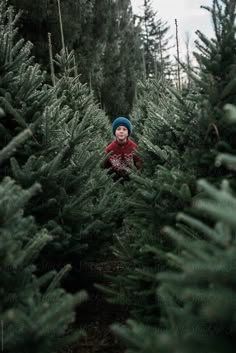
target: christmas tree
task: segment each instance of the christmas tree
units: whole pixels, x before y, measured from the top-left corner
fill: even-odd
[[[162,230],[176,245],[177,251],[164,254],[171,269],[157,275],[158,288],[157,293],[161,308],[160,322],[157,327],[145,325],[131,320],[127,322],[128,327],[114,326],[114,330],[126,340],[131,348],[129,352],[180,352],[194,353],[201,349],[205,352],[233,352],[235,345],[235,287],[234,280],[235,258],[235,222],[234,211],[236,203],[235,192],[230,186],[228,181],[224,180],[219,190],[204,180],[199,180],[198,185],[204,196],[198,196],[194,202],[194,213],[199,215],[194,217],[191,213],[178,213],[177,218],[177,228],[166,227]],[[216,165],[223,163],[234,171],[236,160],[234,155],[223,154],[218,156]],[[149,251],[155,253],[158,261],[161,252],[157,249],[149,247]]]
[[[41,251],[52,239],[45,228],[39,227],[32,216],[24,214],[24,209],[31,198],[41,191],[41,187],[37,182],[27,189],[23,189],[19,186],[9,177],[5,177],[0,184],[0,220],[1,233],[0,246],[1,268],[1,308],[0,312],[1,322],[1,349],[11,353],[19,350],[23,352],[31,352],[33,344],[36,352],[51,352],[79,338],[82,332],[78,331],[72,336],[66,331],[75,318],[75,307],[86,298],[85,292],[80,292],[75,295],[68,294],[60,286],[60,279],[71,269],[70,265],[65,266],[60,272],[50,271],[39,277],[35,275],[36,269],[35,262]],[[0,153],[1,164],[23,144],[30,135],[25,131],[13,139]]]
[[[81,84],[74,63],[73,53],[68,53],[65,47],[56,56],[52,64],[59,67],[60,73],[57,77],[53,75],[53,85],[45,84],[45,72],[42,72],[38,64],[35,64],[30,52],[32,45],[22,39],[16,40],[17,30],[15,26],[18,17],[11,8],[7,8],[3,1],[1,5],[1,52],[1,59],[2,75],[0,100],[5,113],[1,121],[1,141],[7,143],[23,129],[30,128],[32,132],[32,136],[16,153],[10,164],[7,160],[1,167],[2,175],[12,175],[22,187],[29,187],[37,181],[42,185],[42,192],[37,194],[26,207],[26,213],[32,214],[41,226],[46,227],[53,239],[45,249],[52,259],[52,263],[57,264],[57,257],[62,264],[67,264],[73,253],[78,262],[87,256],[92,256],[92,248],[97,250],[97,245],[108,240],[121,213],[120,206],[120,199],[113,183],[102,168],[105,146],[109,137],[108,119],[95,102],[93,96],[86,85]],[[89,255],[85,249],[89,247],[91,251]]]
[[[200,53],[196,53],[199,63],[199,71],[191,74],[195,81],[194,91],[189,91],[187,96],[182,97],[170,89],[175,98],[174,105],[170,94],[164,105],[170,109],[178,106],[182,108],[175,111],[175,125],[170,123],[169,136],[158,149],[152,142],[158,139],[162,141],[161,126],[166,125],[161,110],[149,105],[144,112],[147,116],[139,122],[144,130],[151,115],[159,118],[159,124],[155,125],[153,118],[148,127],[156,127],[150,133],[151,141],[143,139],[146,149],[154,152],[159,159],[150,171],[148,162],[147,168],[151,177],[155,172],[156,183],[160,189],[166,186],[166,202],[171,202],[165,209],[162,204],[165,195],[159,193],[160,216],[156,213],[156,233],[151,233],[153,223],[150,216],[146,233],[144,227],[145,221],[144,214],[149,215],[154,214],[155,206],[152,202],[155,197],[153,184],[146,178],[145,188],[141,188],[143,178],[139,177],[139,186],[134,206],[133,221],[140,226],[141,231],[133,233],[130,226],[131,241],[125,239],[116,251],[121,260],[134,264],[130,271],[125,270],[119,279],[124,301],[129,294],[132,318],[125,327],[114,326],[115,331],[128,342],[129,352],[196,352],[199,348],[207,352],[233,352],[235,343],[235,331],[234,310],[235,306],[233,276],[235,256],[234,242],[235,228],[234,216],[235,198],[235,150],[233,137],[235,125],[234,79],[230,74],[235,67],[234,45],[229,51],[230,44],[235,34],[235,4],[231,1],[214,1],[210,10],[215,27],[216,39],[208,40],[203,34],[199,33],[202,45],[197,42]],[[180,183],[182,175],[186,179],[204,176],[208,181],[199,179],[197,190],[194,182]],[[173,226],[164,227],[163,221],[171,209],[174,215],[166,223]],[[175,161],[170,156],[171,149],[166,149],[166,141],[174,147]],[[180,195],[186,195],[186,199],[179,208]],[[211,65],[215,51],[221,54],[215,57],[217,64]],[[185,123],[189,115],[192,126]],[[147,107],[148,99],[143,102],[142,107]],[[178,176],[174,174],[179,161]],[[157,100],[159,109],[161,93]],[[167,163],[163,157],[167,151]],[[114,297],[114,291],[110,290],[110,295]],[[231,116],[229,123],[226,112]],[[143,201],[146,196],[146,210]],[[183,211],[174,216],[182,207]],[[164,177],[158,182],[162,172]],[[118,285],[114,279],[114,289]],[[134,182],[138,178],[134,174]],[[179,196],[172,200],[173,195]],[[158,294],[155,299],[155,290]],[[177,135],[180,128],[181,134]]]
[[[232,171],[228,171],[223,165],[215,166],[215,157],[220,152],[234,151],[234,144],[233,139],[229,139],[230,131],[234,132],[234,126],[226,123],[225,112],[223,108],[225,103],[233,103],[234,87],[231,93],[229,88],[227,101],[222,97],[218,86],[218,112],[217,125],[211,122],[211,118],[214,114],[215,105],[211,103],[213,93],[210,88],[212,84],[212,80],[206,80],[206,76],[210,75],[217,86],[218,79],[212,70],[210,52],[218,46],[215,38],[207,42],[209,46],[204,55],[197,54],[200,64],[198,69],[191,73],[195,83],[193,89],[183,96],[169,85],[151,80],[145,83],[141,83],[141,95],[138,95],[138,100],[134,116],[138,115],[136,136],[139,142],[140,154],[144,161],[142,174],[133,173],[133,183],[129,187],[130,193],[127,201],[130,211],[125,220],[126,232],[127,236],[118,238],[114,251],[124,265],[122,273],[111,281],[111,285],[107,292],[110,301],[120,301],[129,305],[131,317],[150,325],[160,326],[162,302],[159,295],[156,301],[156,289],[159,285],[159,280],[156,274],[164,270],[168,270],[170,263],[167,259],[166,253],[178,253],[175,242],[162,231],[165,224],[176,226],[176,214],[181,211],[190,212],[192,217],[197,217],[195,208],[189,208],[193,200],[200,196],[203,191],[199,191],[196,186],[196,180],[203,177],[219,188],[223,179],[233,180]],[[220,7],[218,2],[214,2],[211,12],[220,29],[220,35],[230,40],[234,26],[234,7],[231,1],[224,1]],[[234,47],[232,47],[232,55],[222,70],[222,75],[235,67]],[[181,223],[181,230],[192,237],[199,237]],[[228,85],[228,81],[224,80],[224,86],[220,79],[221,90]],[[220,36],[216,38],[221,43]],[[204,36],[199,34],[203,41]],[[231,76],[232,84],[233,88],[233,77]]]
[[[0,153],[2,182],[2,232],[5,226],[5,213],[10,227],[6,232],[8,237],[4,241],[2,258],[6,270],[2,275],[4,284],[2,294],[6,302],[2,301],[2,331],[6,330],[4,344],[12,353],[18,349],[29,353],[33,343],[36,351],[43,352],[55,351],[79,337],[81,331],[76,330],[72,336],[67,332],[75,317],[75,308],[85,297],[84,291],[73,295],[66,293],[65,289],[58,287],[66,272],[73,278],[71,291],[75,292],[82,286],[81,279],[83,275],[81,263],[89,259],[93,259],[96,251],[96,260],[109,250],[105,243],[112,240],[112,230],[122,213],[119,187],[116,186],[103,168],[104,152],[109,136],[109,120],[99,108],[87,86],[80,83],[74,59],[73,52],[68,52],[64,46],[51,62],[51,69],[58,65],[58,73],[51,72],[52,83],[48,83],[48,78],[31,55],[32,44],[19,38],[16,26],[19,16],[4,2],[0,3],[0,56],[1,76],[0,91],[1,117],[0,128],[2,153]],[[6,294],[16,300],[9,304]]]

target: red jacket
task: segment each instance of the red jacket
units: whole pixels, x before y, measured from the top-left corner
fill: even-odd
[[[125,175],[126,173],[127,168],[132,168],[133,165],[135,165],[137,169],[140,169],[140,165],[142,161],[138,156],[133,153],[134,149],[138,149],[138,145],[128,138],[126,143],[124,144],[119,144],[117,140],[114,140],[112,143],[107,146],[106,151],[107,154],[110,154],[105,161],[105,168],[111,168],[112,171],[117,173],[121,175]]]

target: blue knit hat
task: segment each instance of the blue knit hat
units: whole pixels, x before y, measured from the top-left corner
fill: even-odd
[[[132,131],[132,125],[130,121],[126,118],[122,117],[119,117],[115,119],[112,124],[112,131],[114,136],[115,134],[116,128],[119,126],[125,126],[128,130],[128,135],[131,135]]]

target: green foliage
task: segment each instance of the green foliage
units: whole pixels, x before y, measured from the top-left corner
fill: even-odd
[[[137,78],[141,70],[141,58],[139,30],[134,21],[130,0],[115,1],[111,0],[75,0],[65,1],[61,0],[60,4],[65,45],[68,51],[74,50],[75,60],[78,65],[77,69],[81,82],[88,84],[89,88],[94,91],[96,99],[111,118],[120,115],[126,115],[131,111],[134,98]],[[23,9],[21,33],[35,45],[33,52],[45,68],[49,68],[47,37],[50,32],[52,39],[52,52],[58,52],[63,47],[58,16],[58,2],[42,0],[36,7],[29,0],[11,0],[10,2],[18,9]]]
[[[192,353],[201,350],[205,352],[233,352],[235,344],[235,287],[234,280],[235,258],[235,141],[234,137],[235,123],[235,96],[233,80],[234,60],[234,45],[227,58],[223,54],[235,35],[235,2],[225,0],[221,2],[214,1],[211,11],[217,39],[207,40],[204,35],[199,35],[202,43],[197,45],[201,53],[196,55],[199,60],[199,71],[191,74],[196,84],[182,96],[169,87],[150,84],[142,85],[143,91],[137,102],[137,109],[134,114],[138,115],[136,136],[144,162],[143,172],[140,177],[133,175],[133,192],[127,203],[132,202],[133,209],[127,220],[127,226],[131,234],[129,238],[116,245],[114,251],[124,264],[124,270],[121,274],[119,280],[114,279],[109,296],[116,300],[115,289],[124,286],[122,299],[124,303],[129,294],[129,303],[131,310],[131,317],[126,326],[114,326],[115,332],[127,342],[129,352],[180,352]],[[208,180],[199,181],[200,188],[196,191],[195,180],[201,176]],[[221,64],[219,68],[212,64],[213,57]],[[142,298],[140,302],[135,300],[138,292]],[[221,58],[216,56],[217,52],[221,52]],[[153,224],[156,230],[151,233]],[[128,221],[131,217],[133,224]],[[178,213],[177,219],[173,216]],[[126,269],[129,261],[130,267]]]
[[[234,276],[236,259],[235,254],[235,234],[236,226],[234,214],[236,199],[227,181],[224,181],[220,190],[214,187],[205,181],[200,181],[199,185],[206,196],[198,198],[194,204],[195,211],[200,215],[196,217],[180,213],[177,218],[180,228],[176,230],[167,226],[164,230],[166,235],[174,241],[178,250],[174,253],[166,253],[166,258],[172,270],[157,274],[157,281],[159,282],[158,297],[162,304],[162,314],[159,327],[148,327],[133,321],[128,321],[128,329],[116,326],[114,327],[115,331],[125,339],[131,347],[130,352],[152,352],[156,351],[165,352],[197,352],[200,348],[207,352],[233,352],[235,344],[235,283]],[[211,221],[203,220],[206,214],[210,217]],[[197,238],[189,235],[194,232],[198,234]]]
[[[1,135],[0,168],[2,177],[6,177],[0,185],[1,255],[2,262],[1,319],[4,341],[4,349],[12,353],[18,350],[26,353],[31,351],[33,346],[37,353],[57,351],[73,341],[78,341],[81,331],[75,332],[71,336],[67,331],[75,318],[75,307],[87,297],[83,291],[71,296],[58,286],[62,278],[86,256],[91,256],[94,251],[99,255],[98,249],[112,236],[111,231],[121,213],[119,191],[103,169],[102,164],[104,157],[103,153],[108,137],[107,118],[94,102],[93,95],[89,93],[87,86],[81,84],[72,63],[73,55],[64,51],[56,56],[56,61],[62,73],[57,76],[53,87],[45,83],[45,75],[31,57],[31,45],[21,40],[17,41],[15,25],[17,18],[12,9],[7,8],[5,2],[1,2],[0,12],[1,68],[0,95]],[[14,177],[21,186],[16,185],[9,175]],[[54,268],[62,268],[57,274]]]
[[[157,172],[161,165],[169,169],[173,168],[192,174],[197,172],[196,168],[201,162],[201,154],[203,150],[208,149],[207,141],[205,141],[205,132],[202,128],[202,118],[199,112],[199,95],[191,93],[184,98],[175,89],[159,80],[148,80],[144,83],[139,82],[138,99],[133,112],[133,117],[135,128],[134,133],[140,147],[141,155],[144,161],[144,170],[145,174],[152,177]],[[192,157],[195,152],[195,158]]]
[[[175,216],[177,212],[184,212],[188,210],[192,200],[200,196],[195,184],[197,179],[204,177],[218,187],[224,178],[233,179],[234,174],[226,169],[221,160],[215,165],[214,160],[219,149],[227,155],[222,155],[229,164],[234,162],[228,154],[234,150],[234,139],[227,140],[230,131],[234,131],[234,124],[226,123],[226,116],[223,106],[218,105],[219,110],[218,121],[222,121],[226,128],[220,130],[220,137],[217,122],[211,122],[209,126],[209,119],[216,105],[211,105],[212,91],[209,85],[212,83],[207,80],[208,70],[217,84],[217,77],[213,75],[209,59],[208,66],[201,65],[192,90],[185,92],[183,96],[165,83],[152,80],[140,84],[137,96],[137,102],[132,115],[135,128],[134,136],[139,146],[139,153],[144,162],[141,175],[134,171],[127,195],[126,203],[130,211],[125,219],[125,225],[128,230],[128,237],[119,237],[117,243],[114,247],[114,252],[124,265],[123,270],[119,277],[113,278],[108,294],[109,300],[120,301],[129,304],[131,317],[143,322],[161,327],[159,312],[162,304],[160,296],[155,301],[155,294],[158,281],[155,277],[155,273],[168,269],[170,265],[165,254],[169,252],[177,252],[175,243],[162,230],[165,225],[175,226],[176,221]],[[225,5],[228,9],[225,14],[226,19],[218,13],[219,21],[226,25],[223,35],[227,37],[227,29],[230,35],[235,28],[231,26],[232,14],[229,0]],[[194,239],[200,238],[198,233],[181,224],[179,229]],[[232,119],[233,107],[228,105],[227,109]],[[221,75],[231,67],[226,65]],[[226,214],[232,215],[226,207]],[[233,100],[235,90],[231,91]],[[193,208],[191,215],[196,216]],[[232,63],[234,59],[232,47]],[[210,44],[208,50],[212,50]]]
[[[168,36],[169,26],[157,17],[157,12],[154,11],[152,7],[152,0],[143,0],[143,15],[137,16],[139,20],[141,41],[142,43],[143,59],[144,75],[144,79],[153,78],[159,79],[161,78],[163,79],[169,75],[171,71],[172,71],[168,52],[169,40]]]
[[[107,24],[108,31],[102,60],[103,74],[103,83],[101,87],[101,102],[103,107],[110,117],[114,118],[120,115],[123,116],[127,116],[131,111],[135,94],[137,78],[141,71],[141,55],[139,33],[139,28],[136,26],[133,18],[130,0],[122,1],[116,1],[118,2],[111,1],[108,8],[109,12],[109,20]]]
[[[55,83],[53,87],[45,83],[45,75],[41,70],[38,64],[34,64],[30,53],[31,45],[21,40],[16,41],[15,22],[17,18],[13,16],[13,10],[8,8],[2,3],[1,29],[2,37],[2,44],[1,49],[4,53],[12,42],[9,54],[1,57],[6,59],[1,63],[2,79],[2,85],[0,89],[0,100],[2,108],[1,128],[2,144],[8,143],[25,128],[30,128],[32,132],[32,138],[28,139],[14,154],[10,164],[7,160],[1,167],[2,175],[12,175],[25,188],[31,187],[36,181],[42,185],[42,192],[37,194],[26,207],[26,214],[32,214],[42,227],[46,227],[53,239],[46,248],[52,259],[60,254],[61,264],[68,262],[65,258],[73,251],[76,261],[86,255],[84,250],[90,245],[89,251],[97,250],[97,245],[107,241],[112,236],[112,230],[123,211],[120,206],[119,192],[102,167],[105,147],[109,137],[108,119],[95,103],[92,95],[86,85],[81,83],[75,69],[73,54],[64,51],[56,55],[55,62],[58,66],[61,73],[55,77]]]
[[[183,100],[181,96],[173,90],[159,82],[151,80],[139,85],[141,88],[133,118],[135,128],[134,137],[139,146],[139,154],[143,160],[142,173],[133,172],[131,176],[132,180],[126,190],[125,204],[129,211],[125,216],[125,235],[119,236],[113,250],[123,264],[123,273],[112,280],[108,296],[109,300],[128,303],[130,308],[131,314],[145,322],[158,322],[158,316],[159,308],[154,299],[156,289],[155,272],[167,267],[162,255],[158,257],[147,249],[154,247],[158,247],[161,253],[172,248],[173,244],[161,231],[165,224],[175,224],[175,213],[189,206],[193,196],[196,192],[195,183],[202,151],[205,147],[201,142],[200,127],[198,123],[197,105],[193,102],[192,97]]]
[[[23,210],[27,203],[40,189],[40,185],[36,183],[26,190],[21,189],[11,178],[7,177],[0,183],[0,224],[1,232],[0,247],[1,269],[0,313],[2,333],[2,348],[8,352],[14,352],[18,349],[22,352],[31,352],[33,344],[36,352],[51,352],[63,344],[60,341],[64,335],[64,345],[73,337],[65,336],[68,325],[73,323],[75,307],[86,298],[85,292],[81,292],[73,296],[66,293],[60,286],[60,277],[70,270],[68,266],[59,274],[54,271],[49,272],[40,277],[35,276],[36,267],[34,264],[41,251],[52,238],[46,230],[37,226],[32,216],[24,216]],[[73,339],[78,339],[81,333],[78,331]]]
[[[219,151],[223,151],[228,150],[228,152],[234,153],[235,149],[234,134],[235,136],[235,128],[226,124],[222,110],[225,105],[230,103],[235,104],[235,80],[236,54],[235,35],[236,31],[235,26],[235,14],[236,4],[232,1],[224,1],[214,0],[211,7],[202,6],[211,14],[215,34],[214,38],[208,39],[204,34],[199,31],[197,33],[199,38],[196,42],[196,46],[198,50],[194,54],[201,68],[200,72],[201,100],[201,108],[204,116],[205,124],[205,128],[213,144],[215,144]]]

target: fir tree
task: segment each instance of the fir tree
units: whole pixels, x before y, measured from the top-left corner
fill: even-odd
[[[220,190],[201,179],[198,184],[205,195],[196,199],[194,206],[195,216],[181,212],[177,217],[178,224],[176,229],[167,227],[163,230],[176,244],[178,252],[161,253],[159,249],[150,247],[149,251],[156,254],[157,259],[161,256],[165,257],[173,271],[158,274],[157,279],[159,283],[158,296],[162,304],[162,316],[158,327],[149,327],[133,321],[128,321],[128,328],[114,326],[115,331],[124,338],[130,347],[132,352],[151,352],[155,351],[166,352],[183,352],[194,353],[201,349],[205,352],[233,352],[235,345],[235,285],[234,281],[235,259],[235,223],[234,210],[236,202],[235,193],[226,179],[222,184]],[[232,155],[229,163],[229,155],[220,155],[216,164],[224,163],[235,170],[236,158]],[[206,220],[206,215],[211,218]]]
[[[135,24],[132,13],[130,0],[116,2],[109,0],[78,1],[74,0],[66,1],[61,0],[60,4],[64,31],[64,40],[69,51],[74,50],[75,54],[75,60],[78,64],[77,70],[80,75],[81,83],[87,83],[90,89],[94,91],[96,99],[111,117],[121,114],[125,115],[131,111],[134,98],[137,78],[141,70],[141,60],[140,41],[138,37],[139,30]],[[33,47],[33,52],[44,66],[49,69],[47,40],[48,32],[51,34],[55,53],[61,49],[61,38],[59,28],[58,1],[54,0],[49,2],[45,0],[33,7],[30,1],[10,0],[16,7],[23,10],[21,33],[37,46]]]
[[[12,9],[7,9],[3,3],[0,11],[4,14],[1,18],[2,82],[0,100],[6,114],[1,121],[1,132],[4,137],[3,141],[8,142],[21,130],[30,127],[32,131],[32,137],[20,148],[11,160],[11,166],[8,161],[3,164],[1,169],[2,175],[12,175],[24,187],[31,187],[37,180],[42,186],[42,191],[31,200],[26,208],[26,214],[32,214],[35,218],[37,223],[46,228],[53,238],[52,242],[46,247],[50,266],[57,266],[58,260],[61,265],[67,262],[66,257],[73,256],[78,265],[90,242],[90,255],[86,252],[87,256],[92,256],[92,247],[97,250],[97,241],[100,245],[103,238],[105,243],[111,236],[116,220],[123,211],[120,208],[120,199],[115,191],[115,186],[101,166],[109,132],[108,121],[104,114],[94,102],[93,95],[89,91],[86,85],[81,84],[74,65],[73,54],[64,51],[56,56],[55,61],[61,72],[61,76],[55,77],[55,85],[51,86],[44,83],[45,75],[30,55],[31,45],[22,40],[16,41],[15,37],[17,33],[15,26],[16,17],[12,14]],[[61,257],[57,256],[60,251]]]
[[[36,270],[35,262],[41,251],[52,238],[45,229],[38,227],[33,217],[24,215],[24,208],[31,198],[40,191],[41,187],[38,183],[34,183],[29,189],[24,190],[20,187],[9,177],[5,177],[0,184],[0,216],[1,238],[0,242],[1,272],[0,314],[1,320],[1,347],[8,352],[19,350],[23,352],[31,352],[33,344],[36,352],[49,352],[78,339],[82,332],[78,331],[73,337],[66,332],[69,325],[73,322],[75,317],[74,312],[76,306],[86,298],[86,294],[82,291],[76,295],[67,294],[60,286],[60,279],[71,269],[69,264],[59,272],[51,271],[38,278],[35,274]],[[26,130],[14,138],[0,153],[1,164],[10,157],[21,144],[25,143],[27,136]]]
[[[16,9],[21,11],[22,13],[20,20],[20,32],[22,36],[34,44],[32,51],[37,58],[38,62],[48,68],[48,52],[47,39],[48,33],[51,33],[54,46],[55,52],[59,52],[61,48],[61,35],[59,30],[60,26],[60,21],[58,7],[58,3],[60,6],[63,19],[65,41],[69,50],[75,49],[79,46],[83,46],[85,52],[87,53],[85,41],[89,42],[92,30],[93,16],[93,8],[95,4],[95,0],[86,1],[82,0],[75,1],[73,0],[66,1],[62,0],[58,1],[59,0],[42,0],[36,4],[28,0],[8,0]],[[86,44],[89,48],[90,43]],[[86,35],[85,27],[87,31]]]
[[[234,222],[235,186],[234,180],[235,168],[235,157],[227,153],[219,156],[215,164],[214,158],[218,149],[227,152],[234,152],[234,141],[225,139],[234,130],[235,116],[235,108],[231,105],[226,105],[226,111],[231,115],[231,125],[226,121],[222,97],[219,94],[220,103],[216,98],[219,91],[210,89],[213,83],[205,78],[211,76],[216,89],[218,77],[213,74],[209,58],[212,48],[218,50],[214,46],[215,40],[208,41],[202,34],[203,42],[208,45],[200,59],[201,63],[198,76],[194,76],[196,84],[193,91],[184,98],[169,88],[169,99],[164,103],[158,94],[157,104],[166,107],[161,111],[149,104],[148,98],[141,102],[145,118],[139,121],[141,128],[148,126],[151,141],[143,139],[146,148],[159,158],[150,169],[150,177],[155,170],[155,180],[139,177],[139,197],[133,199],[133,224],[139,224],[139,234],[137,226],[135,235],[132,231],[133,225],[127,224],[131,239],[121,239],[121,245],[116,246],[115,251],[125,264],[129,263],[131,270],[120,276],[119,280],[124,302],[128,296],[127,292],[131,293],[128,302],[131,307],[131,314],[137,321],[130,320],[127,327],[120,328],[116,326],[115,330],[125,339],[131,352],[151,352],[155,351],[168,352],[196,352],[199,348],[207,352],[233,352],[235,343],[234,300],[234,285],[233,281],[234,261],[234,242],[235,226]],[[219,2],[214,1],[212,10],[213,18],[222,30],[217,38],[221,45],[220,36],[230,38],[234,29],[234,4],[230,1],[223,1],[220,7]],[[166,125],[171,127],[166,139],[173,151],[161,143],[162,134],[156,134],[156,130],[163,133]],[[235,103],[233,83],[231,92],[227,79],[220,83],[230,90],[225,102]],[[233,46],[230,65],[225,65],[221,72],[222,77],[233,68],[234,48]],[[154,199],[159,201],[156,208],[160,212],[146,225],[144,216],[155,214]],[[194,179],[203,176],[216,185],[199,180],[200,190],[195,190]],[[167,109],[176,117],[174,126],[163,113]],[[177,227],[163,227],[164,218],[173,210],[172,216],[167,223]],[[153,114],[160,119],[153,132],[154,120],[147,121]],[[182,177],[188,180],[192,173],[192,183],[178,185]],[[153,193],[155,184],[161,190],[166,186],[166,193]],[[208,124],[213,111],[217,120]],[[176,223],[173,215],[182,208],[184,210],[178,215]],[[153,220],[158,232],[151,234]],[[194,202],[194,208],[188,208],[192,198]],[[163,162],[163,152],[166,152],[167,160]],[[114,290],[109,291],[114,300]],[[113,280],[114,288],[120,287]],[[156,144],[159,137],[161,148]],[[222,182],[222,175],[228,179]],[[150,231],[145,232],[144,224]],[[175,151],[175,159],[170,157]],[[174,201],[171,197],[179,195]],[[229,172],[224,166],[231,167]],[[181,200],[181,194],[187,198]],[[186,123],[189,117],[191,124]],[[182,206],[177,203],[183,200]],[[174,174],[178,169],[179,175]],[[155,300],[156,289],[158,294]],[[141,299],[136,301],[136,296]]]
[[[123,302],[130,305],[131,314],[147,322],[158,321],[158,307],[155,302],[155,291],[156,286],[155,275],[156,271],[166,267],[166,263],[161,258],[157,262],[155,257],[145,251],[146,245],[157,246],[166,250],[172,247],[171,242],[161,234],[162,227],[166,224],[174,224],[176,212],[189,205],[193,196],[196,192],[195,183],[198,171],[199,157],[205,146],[201,144],[202,138],[196,115],[197,105],[190,99],[184,101],[177,92],[160,82],[152,80],[143,83],[133,115],[138,117],[134,125],[137,129],[134,133],[140,148],[140,154],[143,161],[143,169],[141,175],[134,171],[131,177],[132,181],[126,190],[128,196],[125,200],[125,204],[129,210],[125,217],[124,223],[126,236],[119,236],[114,247],[114,252],[123,264],[124,271],[111,281],[111,289],[107,290],[109,300]],[[195,133],[191,135],[194,127]]]
[[[162,20],[157,18],[157,12],[154,12],[152,6],[152,0],[144,0],[143,5],[143,16],[138,16],[140,20],[140,24],[142,29],[141,34],[141,39],[143,47],[143,58],[145,70],[145,78],[155,77],[156,78],[164,77],[168,73],[169,75],[169,61],[168,48],[169,38],[166,38],[169,28]]]
[[[125,1],[110,2],[110,19],[108,23],[108,28],[107,39],[103,59],[103,72],[104,80],[101,89],[101,93],[102,105],[111,118],[121,115],[128,115],[132,108],[136,87],[137,77],[141,70],[141,53],[140,46],[141,44],[138,35],[140,30],[136,26],[133,18],[130,0]]]
[[[137,117],[137,126],[134,117],[134,124],[137,128],[136,136],[140,149],[140,154],[144,161],[142,175],[134,173],[133,178],[134,183],[129,186],[130,195],[126,202],[130,210],[124,222],[127,229],[128,237],[120,237],[114,251],[124,264],[124,272],[118,277],[114,279],[108,292],[111,300],[121,300],[129,303],[132,315],[145,322],[159,322],[158,311],[159,302],[155,302],[156,272],[169,267],[163,257],[156,258],[146,251],[148,246],[167,251],[173,250],[173,243],[160,231],[165,224],[175,225],[175,213],[189,208],[192,198],[198,194],[195,184],[197,178],[204,177],[219,186],[223,176],[233,178],[232,173],[227,171],[224,166],[216,167],[214,160],[217,150],[229,151],[235,145],[226,143],[227,131],[234,130],[233,126],[222,128],[219,143],[216,136],[210,133],[214,130],[214,124],[209,127],[213,130],[207,130],[209,122],[207,113],[211,104],[211,91],[204,91],[203,86],[208,90],[210,83],[206,81],[207,71],[201,73],[202,67],[200,67],[198,76],[194,76],[195,84],[192,90],[183,96],[172,88],[165,84],[151,80],[144,84],[140,84],[141,92],[138,97],[133,116]],[[224,15],[230,17],[228,22],[218,13],[219,19],[223,23],[231,23],[232,13],[227,10]],[[221,116],[217,119],[224,125],[225,114],[221,105]],[[229,26],[229,35],[234,28]],[[225,66],[226,71],[232,66]],[[140,296],[141,300],[133,300]],[[235,92],[232,88],[232,98]],[[206,61],[210,66],[210,62]]]
[[[211,8],[203,6],[211,15],[214,28],[215,36],[209,40],[202,32],[197,31],[198,39],[196,42],[197,51],[193,52],[199,64],[200,69],[198,74],[193,77],[199,88],[199,92],[201,95],[201,114],[203,118],[202,123],[206,132],[206,137],[211,147],[212,153],[204,154],[206,174],[220,174],[224,175],[226,171],[222,169],[212,171],[207,169],[207,165],[211,165],[215,158],[218,152],[229,152],[234,153],[235,149],[234,135],[235,135],[234,127],[226,124],[223,112],[224,104],[235,103],[235,83],[234,79],[235,69],[236,48],[234,39],[235,37],[235,2],[227,0],[225,1],[214,0]]]

